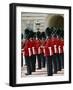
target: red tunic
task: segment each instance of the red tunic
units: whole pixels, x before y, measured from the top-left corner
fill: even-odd
[[[30,39],[29,41],[28,39],[25,43],[24,52],[24,56],[31,56],[32,54],[32,52],[31,47],[32,47]]]
[[[45,48],[46,40],[42,40],[41,43],[41,53],[44,54],[45,52]]]
[[[36,50],[36,54],[41,54],[42,50],[41,49],[41,41],[40,40],[36,40],[35,44]]]
[[[32,44],[31,49],[32,47],[32,55],[35,55],[36,53],[36,40],[34,38],[31,43]]]
[[[57,54],[58,53],[59,53],[58,49],[59,43],[59,39],[57,38],[51,38],[52,43],[53,53]]]
[[[64,53],[64,40],[62,39],[60,39],[59,44],[59,50],[60,48],[59,53]]]
[[[50,39],[46,40],[45,48],[45,51],[44,55],[47,56],[52,56],[53,54],[52,42],[51,39]]]

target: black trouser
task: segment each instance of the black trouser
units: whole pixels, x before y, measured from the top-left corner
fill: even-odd
[[[55,53],[52,57],[53,57],[53,66],[54,72],[56,75],[57,71],[57,58]]]
[[[41,57],[42,61],[41,59],[42,64],[42,68],[43,66],[45,69],[45,64],[46,60],[44,55],[42,54],[41,53]]]
[[[32,60],[31,58],[32,62],[31,60],[32,64],[32,72],[34,72],[36,68],[36,55],[32,55]]]
[[[38,69],[41,69],[41,54],[37,54],[37,57]]]
[[[23,54],[21,54],[21,67],[23,67]]]
[[[61,68],[64,69],[64,54],[62,54],[64,53],[60,54],[61,58]]]
[[[53,75],[52,66],[52,56],[47,56],[47,74],[48,76],[52,76]]]
[[[27,73],[30,74],[32,73],[32,63],[31,60],[32,62],[31,57],[32,56],[28,57],[30,56],[25,56],[26,63],[27,67]]]
[[[59,54],[55,54],[57,55],[57,70],[60,71],[61,71],[61,58]]]

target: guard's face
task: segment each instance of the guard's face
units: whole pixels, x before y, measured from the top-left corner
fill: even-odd
[[[31,41],[34,39],[30,38],[30,42]]]

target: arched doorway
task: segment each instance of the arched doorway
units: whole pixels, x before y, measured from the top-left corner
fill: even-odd
[[[49,21],[49,26],[52,27],[60,27],[64,28],[64,17],[60,15],[55,15],[51,17]]]

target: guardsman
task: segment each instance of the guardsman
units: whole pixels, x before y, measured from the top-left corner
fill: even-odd
[[[51,30],[49,27],[47,27],[46,32],[47,37],[45,45],[44,53],[45,59],[46,57],[47,67],[47,74],[48,76],[52,76],[53,74],[53,67],[52,63],[53,57],[53,50],[52,46],[51,35],[52,31]]]
[[[61,69],[64,68],[64,41],[63,36],[64,38],[64,32],[62,28],[58,28],[57,32],[58,38],[58,60],[60,61],[61,65]],[[59,65],[58,64],[58,66],[59,66]],[[59,70],[60,70],[60,69],[59,68]]]
[[[58,36],[58,34],[55,39],[56,46],[57,52],[56,54],[57,58],[57,70],[60,71],[61,71],[61,59],[59,53],[58,47],[59,47],[60,40]]]
[[[47,74],[48,76],[52,76],[53,74],[53,69],[52,62],[53,56],[52,43],[50,37],[46,40],[45,49],[45,54],[47,61],[46,59],[47,65]]]
[[[46,38],[45,32],[42,32],[42,33],[41,46],[42,52],[41,53],[41,57],[42,61],[41,59],[42,65],[42,67],[45,68],[46,60],[45,56],[44,55],[45,51],[44,53],[45,48]]]
[[[53,44],[54,46],[54,54],[56,55],[57,67],[57,71],[61,71],[61,60],[59,56],[58,45],[59,47],[59,37],[57,32],[61,33],[60,32],[57,28],[54,28],[54,40]]]
[[[26,34],[26,40],[24,48],[24,53],[26,64],[27,68],[27,72],[26,75],[31,75],[32,73],[32,63],[31,60],[32,62],[31,58],[32,60],[31,56],[32,57],[31,44],[29,43],[31,43],[30,39],[30,35],[28,34]]]
[[[62,28],[61,38],[62,42],[62,52],[63,50],[62,57],[62,67],[64,70],[64,29]]]
[[[61,29],[60,39],[59,44],[59,55],[61,59],[61,68],[64,69],[64,31]]]
[[[30,43],[32,52],[32,57],[31,55],[32,59],[31,58],[32,65],[32,72],[35,72],[36,68],[36,40],[35,33],[33,32],[31,32],[31,36],[32,38]]]
[[[61,38],[61,45],[60,43],[61,49],[62,51],[61,56],[62,60],[61,58],[62,69],[64,69],[64,40],[65,39]]]
[[[53,51],[53,62],[54,72],[56,75],[57,71],[57,53],[56,55],[57,52],[55,40],[54,35],[54,29],[52,29],[51,39]]]
[[[41,69],[41,33],[39,31],[35,34],[37,34],[36,43],[36,50],[37,62],[38,68],[36,69]]]

